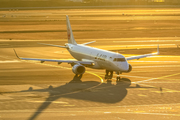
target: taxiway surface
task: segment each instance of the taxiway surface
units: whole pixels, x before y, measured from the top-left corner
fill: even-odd
[[[0,76],[1,76],[0,83],[0,115],[2,119],[13,119],[22,120],[27,119],[31,120],[38,119],[85,119],[103,119],[149,119],[153,118],[162,119],[179,119],[180,105],[179,103],[180,99],[179,95],[180,91],[179,85],[180,71],[180,56],[160,56],[138,60],[129,62],[133,67],[133,72],[126,74],[122,74],[122,82],[116,82],[116,74],[111,81],[106,81],[104,78],[104,70],[99,70],[87,69],[87,72],[82,76],[77,77],[72,73],[70,65],[63,64],[59,65],[52,63],[46,63],[19,61],[14,54],[12,48],[1,48],[0,65],[1,63]],[[48,47],[39,47],[35,48],[17,48],[17,51],[20,56],[29,56],[50,58],[54,54],[59,54],[56,48]],[[68,53],[64,52],[63,54],[68,58]],[[38,51],[45,51],[43,52],[36,52]]]
[[[147,10],[142,16],[135,17],[140,11],[131,12],[130,10],[122,10],[130,14],[135,14],[135,16],[129,16],[118,18],[122,23],[127,22],[127,18],[132,20],[130,26],[148,19],[147,23],[159,24],[155,27],[149,28],[144,21],[143,24],[144,28],[139,28],[140,33],[145,31],[151,32],[155,29],[158,34],[154,34],[146,33],[145,36],[151,35],[151,37],[144,37],[136,36],[136,30],[130,29],[125,29],[122,31],[116,28],[110,31],[102,30],[103,25],[99,25],[100,30],[96,31],[91,26],[92,32],[82,31],[78,31],[79,17],[85,13],[82,9],[74,11],[72,17],[76,36],[83,35],[77,38],[77,42],[81,43],[92,40],[97,36],[97,42],[91,45],[92,46],[121,53],[127,56],[156,52],[157,44],[160,46],[160,55],[153,57],[130,61],[129,62],[133,67],[133,72],[121,74],[122,80],[117,83],[115,73],[112,80],[108,81],[104,79],[105,71],[101,70],[87,69],[86,73],[82,76],[76,76],[72,73],[71,66],[67,64],[61,64],[46,62],[42,64],[38,62],[28,61],[21,61],[17,59],[12,49],[15,48],[19,56],[24,57],[56,59],[73,59],[65,49],[44,46],[37,44],[38,42],[63,45],[67,41],[61,37],[65,34],[65,25],[60,29],[64,30],[58,33],[60,39],[51,40],[43,39],[55,35],[56,37],[56,31],[50,31],[48,29],[53,29],[56,22],[48,21],[49,27],[43,25],[39,26],[40,30],[44,29],[48,31],[38,34],[38,30],[34,32],[29,24],[35,24],[43,16],[37,16],[42,15],[48,19],[60,13],[63,11],[52,11],[42,14],[42,11],[36,16],[31,16],[38,11],[26,11],[13,13],[8,13],[7,17],[0,20],[1,25],[7,22],[5,20],[10,19],[11,14],[16,14],[16,17],[11,20],[1,27],[0,56],[0,119],[5,120],[44,120],[55,119],[92,120],[112,120],[116,119],[125,120],[150,120],[155,119],[162,120],[171,119],[176,120],[180,119],[180,71],[180,58],[179,37],[175,36],[179,29],[178,23],[180,9],[169,9],[164,12],[161,8],[155,16],[150,17],[149,14],[153,14],[154,10]],[[108,16],[103,22],[108,21],[110,12],[116,16],[111,19],[116,19],[120,10],[106,10],[104,13],[102,9],[97,13]],[[133,35],[126,38],[118,37],[117,32],[129,32]],[[163,25],[160,23],[161,18],[160,15],[173,15],[174,18],[168,17]],[[84,16],[83,19],[95,14],[92,10],[88,10],[88,16]],[[113,28],[117,21],[111,25],[106,25],[105,29]],[[32,21],[28,22],[25,15],[27,12]],[[22,23],[8,25],[8,23],[21,21],[22,19]],[[99,19],[96,14],[90,19]],[[116,34],[116,37],[106,38],[110,34],[112,36]],[[11,34],[16,39],[8,39]],[[98,33],[103,33],[105,37],[99,36]],[[24,24],[28,30],[24,30],[22,24]],[[98,24],[98,21],[89,21],[90,24],[94,22]],[[87,38],[91,35],[91,39],[82,39],[85,37]],[[73,12],[69,10],[62,14]],[[132,17],[137,20],[133,22]],[[154,19],[160,19],[159,21],[154,21]],[[52,33],[52,35],[45,35],[48,33]],[[138,19],[143,19],[142,21],[138,21]],[[174,21],[174,25],[172,26],[172,21]],[[149,17],[144,18],[147,14]],[[83,24],[79,29],[83,28]],[[173,35],[168,31],[172,31]],[[94,32],[96,36],[92,36]],[[165,38],[162,34],[166,34]],[[115,31],[115,34],[110,32]],[[39,39],[35,40],[36,36]],[[66,22],[63,20],[63,24]],[[29,37],[33,39],[27,39]]]

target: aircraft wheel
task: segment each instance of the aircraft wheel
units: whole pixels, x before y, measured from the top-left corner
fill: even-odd
[[[120,81],[120,77],[117,77],[117,81]]]
[[[105,79],[108,79],[108,75],[105,75]]]

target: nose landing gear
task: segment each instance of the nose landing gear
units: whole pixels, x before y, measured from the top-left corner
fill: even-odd
[[[113,75],[113,71],[106,70],[106,72],[105,79],[109,79],[107,80],[112,79]],[[118,71],[117,72],[116,71],[117,75],[116,81],[118,82],[121,81],[120,73],[121,74],[123,73]],[[110,72],[110,76],[109,74]]]
[[[119,72],[116,72],[117,74],[117,79],[116,77],[117,82],[121,80],[120,75],[118,75],[123,73]]]

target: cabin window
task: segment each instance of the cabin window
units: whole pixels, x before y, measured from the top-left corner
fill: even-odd
[[[123,62],[127,60],[124,58],[114,58],[114,60],[112,61]]]

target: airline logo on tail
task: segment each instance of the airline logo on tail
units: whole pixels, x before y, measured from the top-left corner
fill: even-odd
[[[67,27],[67,31],[68,43],[75,44],[77,44],[75,40],[74,39],[74,38],[71,27],[69,19],[67,15],[66,14],[66,19]]]
[[[69,29],[67,30],[68,36],[68,42],[70,39],[71,35],[70,34],[70,30]]]

